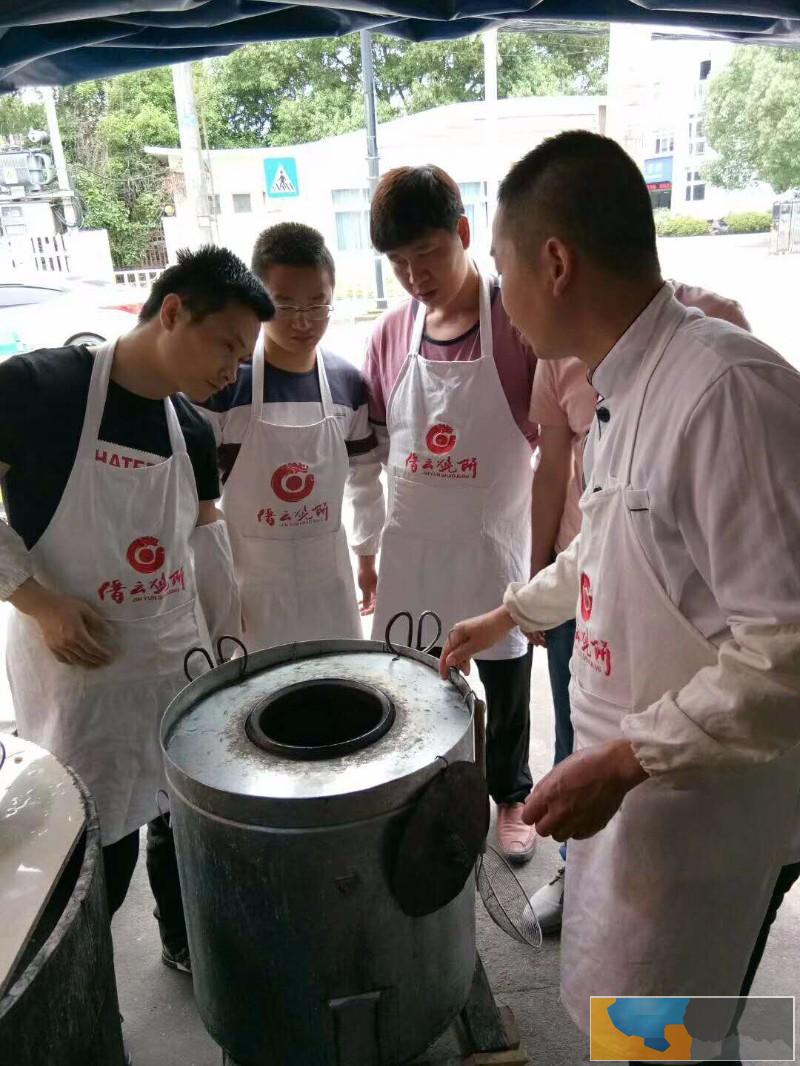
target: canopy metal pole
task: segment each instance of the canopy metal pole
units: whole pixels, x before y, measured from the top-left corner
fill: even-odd
[[[372,50],[372,36],[369,30],[361,30],[360,36],[363,94],[364,92],[367,139],[367,154],[369,189],[369,198],[371,203],[379,176],[379,162],[374,74]],[[374,254],[374,266],[377,308],[383,310],[387,305],[384,290],[381,254]]]

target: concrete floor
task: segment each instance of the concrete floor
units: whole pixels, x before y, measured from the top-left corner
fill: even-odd
[[[126,1040],[136,1066],[220,1066],[221,1054],[204,1029],[194,1005],[190,977],[170,971],[161,964],[156,922],[151,918],[152,903],[143,862],[139,863],[127,902],[114,920],[117,979]],[[540,951],[529,950],[510,940],[491,924],[479,901],[477,912],[479,949],[498,1000],[512,1008],[534,1066],[577,1066],[588,1057],[588,1042],[574,1027],[559,1003],[558,992],[559,947],[557,938],[546,939]],[[763,995],[800,995],[800,889],[796,888],[787,899],[777,921],[753,993]],[[546,771],[551,761],[552,713],[544,653],[536,648],[533,675],[531,764],[536,777]],[[533,860],[521,871],[520,879],[530,892],[550,877],[558,862],[557,847],[552,840],[541,840]],[[418,1060],[418,1066],[453,1066],[461,1061],[453,1035],[447,1033]],[[286,1066],[305,1066],[298,1062]]]

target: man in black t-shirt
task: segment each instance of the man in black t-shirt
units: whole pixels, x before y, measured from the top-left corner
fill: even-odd
[[[183,684],[183,656],[192,646],[207,645],[215,628],[208,591],[235,587],[224,523],[216,505],[219,489],[213,431],[189,401],[202,401],[235,380],[240,362],[251,356],[262,322],[273,316],[273,305],[259,280],[227,249],[207,248],[186,253],[157,280],[141,312],[138,326],[114,344],[38,351],[0,363],[0,470],[9,523],[0,522],[0,598],[16,607],[10,622],[7,663],[19,734],[47,748],[78,772],[94,796],[99,813],[110,914],[122,904],[137,860],[140,826],[148,823],[148,871],[156,902],[166,965],[190,969],[172,834],[167,819],[157,818],[157,793],[164,781],[158,734],[161,713]]]

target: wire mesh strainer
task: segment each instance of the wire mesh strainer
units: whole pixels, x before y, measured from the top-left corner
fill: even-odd
[[[542,932],[535,914],[524,889],[503,856],[492,845],[486,845],[486,851],[479,857],[476,868],[477,887],[487,912],[497,926],[510,937],[530,947],[539,948],[542,943]]]

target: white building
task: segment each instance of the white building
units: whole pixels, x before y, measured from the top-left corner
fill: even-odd
[[[320,229],[337,260],[339,297],[373,292],[373,269],[369,238],[369,211],[365,131],[361,130],[297,146],[210,151],[207,159],[216,225],[216,238],[248,261],[255,237],[265,227],[284,220],[302,221]],[[381,173],[400,165],[439,164],[458,181],[472,228],[477,259],[486,262],[490,245],[489,220],[493,186],[510,165],[545,138],[567,129],[581,128],[602,132],[605,127],[605,99],[601,97],[538,97],[499,100],[494,121],[482,102],[451,104],[379,125],[378,133]],[[190,207],[177,191],[174,217],[163,219],[170,262],[179,247],[195,245],[198,231]],[[181,149],[147,149],[167,160],[172,171],[182,172]],[[386,278],[390,293],[393,278]]]
[[[704,116],[709,81],[730,63],[735,46],[727,42],[682,36],[678,40],[667,32],[640,25],[612,24],[610,31],[607,130],[639,163],[647,181],[654,207],[712,220],[737,211],[772,210],[773,190],[764,184],[740,191],[726,191],[708,182],[703,168],[714,157],[705,135]]]

